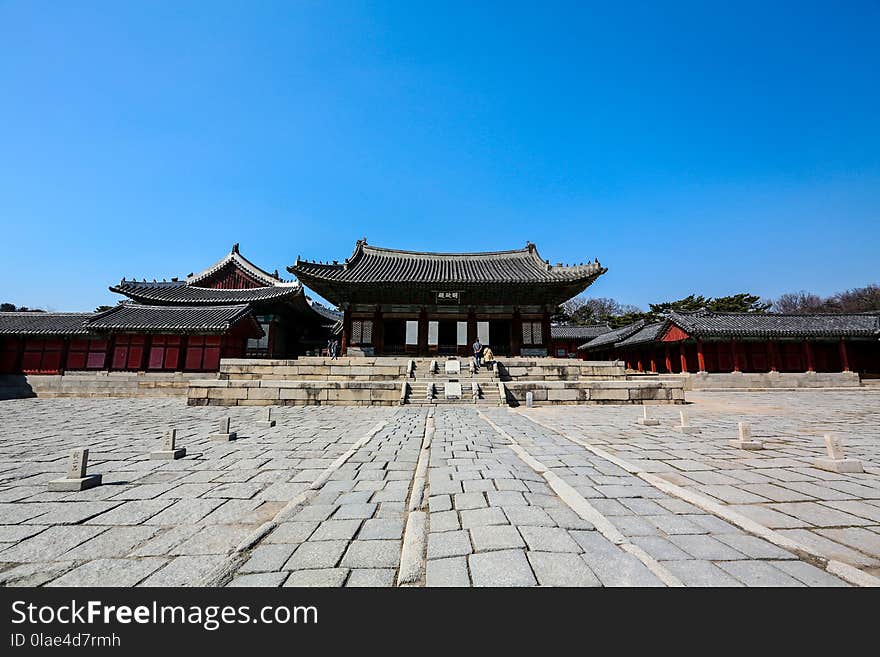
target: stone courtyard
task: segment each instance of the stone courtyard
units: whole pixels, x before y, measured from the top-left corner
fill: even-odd
[[[688,406],[647,406],[659,426],[636,425],[642,409],[634,406],[482,407],[287,407],[274,409],[275,427],[257,426],[266,409],[254,407],[191,407],[182,399],[31,399],[0,402],[0,584],[7,586],[838,586],[880,584],[880,392],[876,389],[753,393],[688,393]],[[89,447],[89,472],[104,475],[102,485],[82,492],[49,492],[48,482],[64,475],[72,448]],[[837,433],[848,457],[861,460],[865,473],[835,474],[811,466],[825,452],[823,433]],[[149,459],[169,428],[175,428],[186,458],[166,461]],[[739,422],[748,422],[765,449],[747,452],[730,446]],[[208,438],[226,416],[239,439],[226,443]],[[700,434],[674,431],[683,407]]]

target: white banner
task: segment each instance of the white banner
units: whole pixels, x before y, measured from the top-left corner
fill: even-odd
[[[490,345],[489,338],[489,321],[478,322],[477,323],[477,335],[479,340],[481,344],[486,345]]]
[[[463,345],[467,345],[467,321],[457,321],[457,345],[461,346]]]
[[[418,321],[406,321],[406,345],[418,345]]]

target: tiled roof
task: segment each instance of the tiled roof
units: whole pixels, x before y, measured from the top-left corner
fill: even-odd
[[[263,336],[263,332],[248,305],[214,306],[151,306],[132,303],[124,303],[97,315],[87,324],[89,330],[99,332],[110,331],[179,332],[214,333],[224,333],[240,322],[247,321],[251,323],[255,337]]]
[[[363,240],[359,240],[351,257],[343,263],[330,264],[304,261],[299,258],[288,270],[310,287],[316,281],[329,281],[350,283],[515,283],[556,282],[567,283],[583,280],[592,280],[606,271],[598,262],[571,266],[552,265],[541,259],[535,246],[529,243],[525,248],[517,250],[475,253],[431,253],[397,250],[370,246]]]
[[[712,313],[705,310],[692,313],[670,313],[669,320],[690,335],[697,337],[880,337],[880,313],[842,314],[805,314]]]
[[[578,350],[592,350],[603,347],[610,347],[615,343],[628,337],[645,326],[645,320],[639,320],[631,324],[608,332],[601,335],[578,347]]]
[[[39,312],[0,312],[0,334],[11,335],[83,335],[89,333],[84,325],[90,319],[95,316],[95,313],[61,313]]]
[[[306,297],[309,307],[319,315],[334,323],[341,321],[343,317],[342,313],[328,307],[308,297]]]
[[[277,277],[277,273],[273,275],[260,268],[248,260],[240,254],[238,242],[232,246],[230,253],[220,260],[206,269],[196,274],[192,274],[187,277],[186,282],[190,285],[195,285],[199,282],[211,276],[226,266],[232,263],[245,271],[257,280],[261,281],[267,286],[273,286],[283,282]]]
[[[628,337],[615,343],[616,347],[636,345],[655,341],[659,337],[668,322],[663,322],[658,322],[646,325]]]
[[[613,329],[607,324],[593,324],[595,325],[577,326],[571,326],[565,325],[555,326],[551,326],[551,337],[557,339],[568,339],[587,340],[609,332]]]
[[[303,294],[302,286],[298,281],[287,282],[261,269],[242,256],[236,243],[227,255],[212,266],[197,274],[191,274],[184,280],[173,279],[169,281],[152,282],[123,279],[118,285],[111,286],[110,290],[142,303],[160,305],[225,305],[272,302],[293,298]],[[236,279],[237,288],[223,288],[199,285],[199,283],[210,283],[209,279],[223,270],[228,266],[242,271],[248,283],[257,283],[256,287],[243,286]]]
[[[278,283],[274,286],[240,289],[207,288],[190,285],[183,281],[159,282],[149,282],[127,281],[123,279],[119,285],[110,287],[111,291],[121,294],[140,302],[158,304],[177,304],[208,305],[249,303],[273,301],[294,297],[302,292],[300,283]]]

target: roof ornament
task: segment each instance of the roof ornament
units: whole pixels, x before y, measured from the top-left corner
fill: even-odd
[[[276,268],[273,273],[273,277],[276,279],[280,280],[279,273],[278,269]]]
[[[234,253],[239,253],[239,243],[237,242],[232,245],[232,249],[231,252]]]

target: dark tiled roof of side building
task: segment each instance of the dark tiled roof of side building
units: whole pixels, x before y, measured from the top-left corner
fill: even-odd
[[[828,314],[714,313],[705,311],[691,313],[671,313],[668,320],[689,334],[696,337],[880,337],[880,313]]]
[[[97,315],[87,325],[88,330],[96,332],[131,331],[156,332],[224,333],[241,322],[250,322],[251,333],[255,338],[264,335],[249,305],[214,306],[151,306],[129,303],[124,303]]]
[[[629,346],[651,342],[655,341],[660,335],[667,324],[666,321],[653,323],[646,325],[628,337],[617,342],[614,346]]]
[[[644,327],[646,323],[644,320],[639,320],[631,324],[613,330],[601,335],[578,347],[578,350],[593,350],[599,348],[612,346],[617,342],[626,338],[635,333]]]
[[[38,312],[0,312],[0,335],[68,335],[84,335],[89,333],[84,324],[90,319],[95,317],[95,313],[74,313]]]
[[[365,240],[359,240],[351,257],[342,263],[318,263],[299,259],[287,269],[307,285],[317,280],[362,283],[394,282],[399,283],[511,283],[566,282],[594,279],[606,271],[598,262],[568,266],[558,265],[552,266],[541,258],[534,244],[528,243],[524,249],[505,251],[470,253],[432,253],[390,249],[367,245]]]
[[[567,325],[551,326],[551,337],[557,339],[588,340],[609,332],[613,329],[607,324],[593,324],[595,325],[573,326]]]

